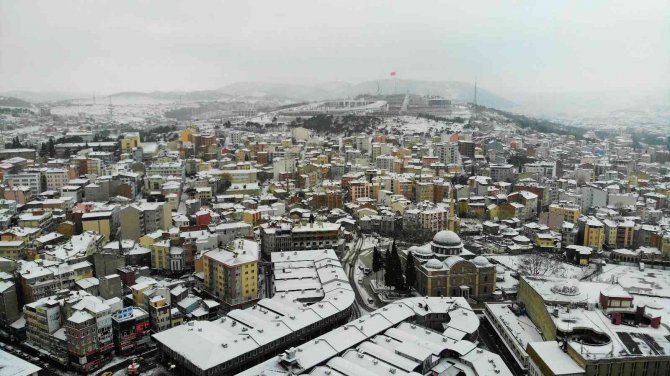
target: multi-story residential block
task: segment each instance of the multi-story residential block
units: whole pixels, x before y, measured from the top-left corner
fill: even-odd
[[[146,171],[147,176],[159,175],[164,177],[173,176],[182,178],[185,174],[185,167],[182,161],[174,162],[155,163],[147,166]]]
[[[23,297],[25,303],[33,302],[43,298],[48,297],[63,289],[75,289],[75,283],[81,279],[85,278],[89,278],[93,276],[93,269],[91,263],[87,261],[83,261],[71,264],[66,263],[62,263],[45,267],[41,261],[24,263],[19,271],[20,276],[19,280]]]
[[[375,158],[375,163],[377,168],[379,169],[386,170],[392,172],[399,172],[395,170],[395,163],[398,159],[396,157],[389,155],[380,155]]]
[[[128,239],[137,240],[145,234],[160,230],[167,231],[171,225],[171,214],[170,207],[163,202],[142,202],[138,204],[132,204],[123,208],[120,212],[121,234],[121,239]]]
[[[403,219],[403,225],[407,225],[410,230],[414,225],[421,229],[433,232],[437,232],[448,228],[449,212],[445,207],[436,206],[420,210],[416,209],[411,209],[404,212]],[[418,210],[415,213],[414,210]]]
[[[17,260],[21,259],[25,257],[25,250],[27,246],[27,242],[23,240],[0,240],[0,256],[8,259]]]
[[[579,245],[590,247],[599,253],[603,250],[603,246],[605,239],[605,227],[603,223],[595,217],[583,216],[578,221],[579,228],[578,239],[582,243]]]
[[[458,144],[449,142],[447,143],[436,144],[433,151],[434,155],[438,156],[440,161],[446,165],[451,164],[460,164],[461,160],[461,156]]]
[[[153,332],[159,332],[168,329],[172,327],[171,318],[171,313],[172,307],[169,303],[170,296],[169,293],[167,297],[159,295],[153,296],[149,302],[149,313],[151,324],[151,328]]]
[[[598,208],[607,206],[607,192],[597,187],[587,186],[581,188],[581,208],[583,213],[587,213],[590,209],[594,208]]]
[[[134,148],[139,147],[141,143],[140,136],[139,132],[132,132],[124,135],[120,141],[120,145],[122,153],[127,153],[131,152]]]
[[[536,217],[538,208],[538,196],[530,191],[521,190],[523,191],[516,191],[508,195],[508,201],[522,204],[524,206],[522,214],[519,218],[524,220],[528,220]]]
[[[635,239],[635,223],[630,220],[624,220],[624,221],[617,223],[616,248],[629,248],[633,247]]]
[[[415,192],[414,194],[416,203],[427,201],[433,202],[434,196],[434,184],[431,182],[416,182],[414,185]]]
[[[261,249],[264,255],[268,255],[273,252],[282,251],[288,251],[292,250],[292,226],[288,223],[269,222],[271,223],[264,224],[259,227],[260,231]]]
[[[489,175],[494,182],[507,181],[513,178],[515,174],[515,169],[513,165],[509,164],[491,164],[489,167]]]
[[[140,307],[133,306],[131,307],[126,307],[115,313],[112,316],[113,341],[116,353],[120,355],[128,355],[147,347],[151,341],[150,318],[148,313]]]
[[[43,174],[39,171],[23,171],[13,174],[8,174],[4,176],[4,179],[10,187],[18,187],[25,186],[29,187],[33,196],[36,196],[42,192],[45,188],[47,182],[43,182]]]
[[[15,283],[10,280],[0,281],[0,327],[6,330],[8,329],[10,324],[14,323],[19,317],[19,302]]]
[[[54,349],[54,343],[53,334],[61,328],[62,322],[61,305],[55,296],[49,296],[24,305],[23,311],[26,322],[26,328],[27,340],[33,345],[46,351],[50,351]]]
[[[204,287],[211,295],[220,300],[229,307],[233,307],[251,303],[259,299],[258,280],[260,248],[257,243],[249,240],[239,239],[232,242],[224,249],[213,250],[203,254]]]
[[[572,223],[577,223],[577,221],[581,215],[581,208],[577,205],[571,203],[565,202],[560,202],[549,205],[549,213],[557,215],[565,221]]]
[[[118,225],[118,220],[114,220],[116,215],[118,217],[119,213],[118,209],[111,211],[96,211],[83,214],[81,218],[82,228],[85,231],[90,231],[100,233],[107,241],[115,239]]]
[[[138,173],[130,171],[122,171],[118,173],[118,177],[120,181],[128,186],[131,199],[135,198],[139,193],[141,185],[142,177]]]
[[[98,297],[88,295],[72,306],[73,312],[64,323],[68,352],[72,369],[82,373],[88,373],[99,368],[111,360],[114,347],[112,340],[112,308]]]
[[[343,246],[342,242],[343,237],[341,224],[336,223],[324,222],[318,221],[317,222],[308,224],[298,224],[291,228],[291,250],[295,251],[300,250],[328,248],[341,252]]]
[[[66,169],[61,169],[55,168],[53,169],[47,169],[44,174],[46,181],[46,190],[52,190],[59,191],[62,187],[67,185],[70,179],[68,173]]]
[[[349,182],[349,187],[351,198],[351,200],[355,202],[359,198],[364,197],[368,197],[368,198],[372,197],[371,190],[371,185],[369,182],[362,180],[357,180]]]
[[[212,194],[212,188],[210,187],[198,187],[196,188],[195,189],[194,198],[201,201],[202,202],[206,202],[212,199],[213,195]]]
[[[539,162],[528,163],[523,166],[524,172],[537,175],[541,177],[554,178],[556,177],[556,162],[541,161]]]
[[[46,233],[52,231],[54,226],[53,220],[53,216],[52,212],[48,211],[39,210],[35,210],[31,212],[25,212],[20,214],[17,222],[18,226],[23,227],[37,228]]]
[[[14,201],[19,204],[22,205],[32,200],[33,196],[32,189],[28,186],[12,186],[4,188],[4,197],[6,200],[10,200]]]

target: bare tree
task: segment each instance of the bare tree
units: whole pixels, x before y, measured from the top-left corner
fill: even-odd
[[[555,274],[562,266],[560,262],[546,254],[537,252],[526,254],[520,257],[520,263],[518,271],[519,274],[525,276],[546,276]]]

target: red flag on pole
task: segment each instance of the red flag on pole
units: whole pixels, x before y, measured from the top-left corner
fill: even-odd
[[[390,76],[396,76],[396,71],[392,71],[391,73],[390,71]]]

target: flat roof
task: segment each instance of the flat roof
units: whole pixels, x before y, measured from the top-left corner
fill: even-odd
[[[578,374],[584,372],[584,369],[577,364],[569,355],[562,350],[557,341],[543,341],[539,342],[532,342],[528,344],[542,360],[555,376]]]
[[[323,298],[317,303],[307,306],[297,300],[298,296],[290,293],[275,294],[271,299],[262,299],[255,305],[247,309],[230,311],[226,316],[212,322],[206,321],[196,321],[154,334],[153,338],[167,348],[181,355],[186,361],[203,370],[218,366],[240,355],[253,351],[259,347],[277,340],[295,331],[308,327],[314,323],[327,318],[350,307],[354,301],[354,294],[348,281],[333,281],[325,284]],[[338,258],[332,250],[290,252],[295,258],[319,262],[329,257]],[[337,261],[337,267],[341,268],[341,264]]]
[[[434,331],[406,321],[416,317],[434,313],[448,313],[451,317],[455,309],[472,310],[463,297],[446,298],[434,297],[432,298],[409,298],[397,301],[341,326],[321,336],[296,347],[294,369],[306,374],[311,368],[325,366],[345,374],[382,374],[374,366],[378,364],[387,369],[396,368],[398,374],[410,374],[427,359],[431,361],[447,350],[468,359],[464,363],[472,363],[467,367],[472,371],[483,359],[486,367],[494,367],[485,358],[490,355],[500,370],[499,375],[512,376],[503,361],[496,355],[476,347],[472,342],[452,339]],[[283,364],[284,353],[246,370],[238,375],[250,375],[282,373],[287,371]],[[478,324],[480,320],[473,313],[470,319]],[[449,323],[459,321],[452,317]]]
[[[4,351],[0,349],[0,376],[26,376],[30,375],[35,374],[41,370],[42,368]]]

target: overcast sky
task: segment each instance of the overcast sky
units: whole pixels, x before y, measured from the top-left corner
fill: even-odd
[[[468,81],[478,78],[480,85],[504,96],[525,92],[616,90],[633,91],[667,88],[670,81],[670,0],[620,1],[343,1],[168,1],[62,1],[0,0],[0,90],[49,90],[100,94],[129,90],[179,90],[214,89],[237,81],[260,81],[306,83],[333,81],[357,82],[388,77],[390,71],[397,71],[400,78]]]

